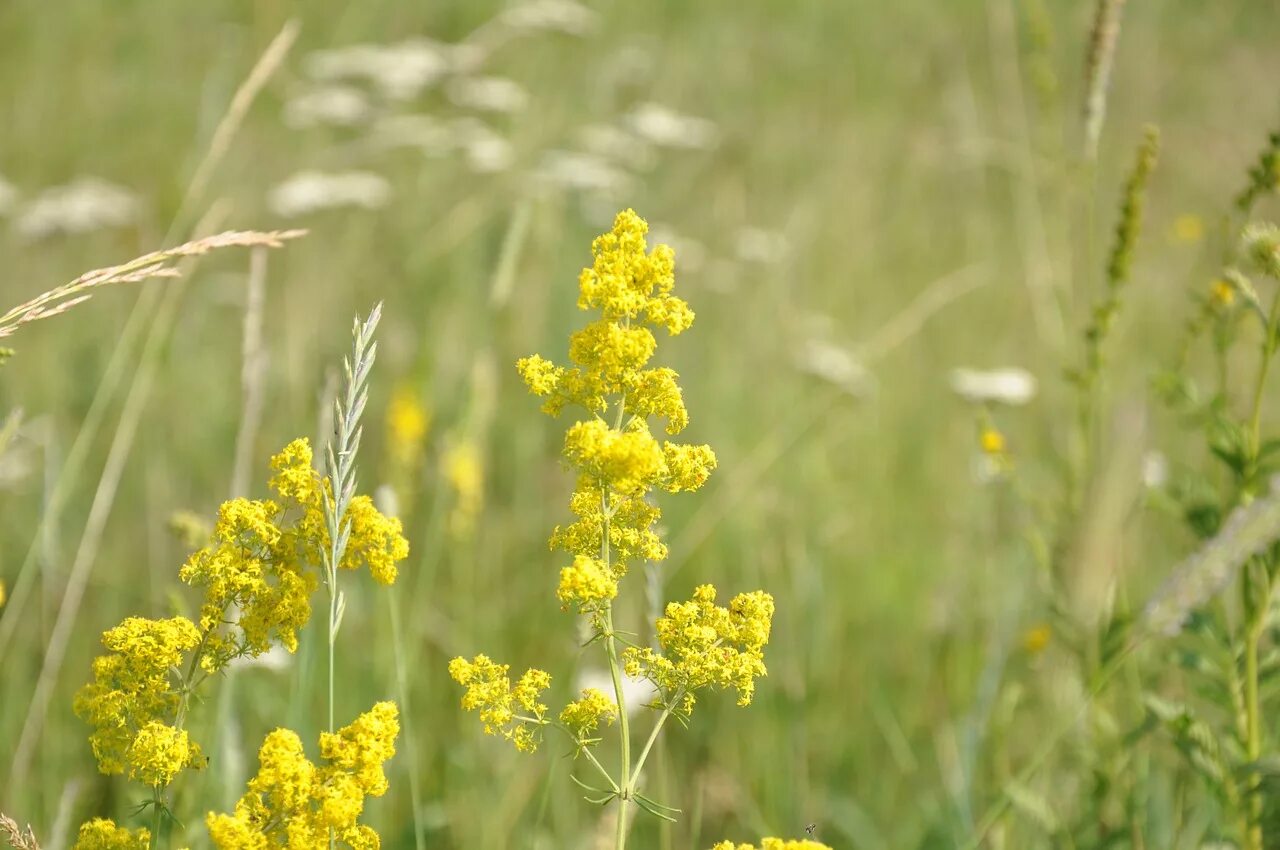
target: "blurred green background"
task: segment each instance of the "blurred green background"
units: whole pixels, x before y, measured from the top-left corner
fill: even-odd
[[[687,438],[714,446],[721,469],[701,493],[662,499],[670,562],[628,580],[619,617],[639,632],[654,604],[711,581],[725,595],[764,587],[778,599],[768,676],[746,710],[726,694],[701,699],[690,730],[670,729],[649,782],[660,799],[684,810],[675,827],[639,822],[635,847],[704,847],[724,837],[817,834],[837,848],[953,847],[966,842],[1007,776],[1062,718],[1054,649],[1023,638],[1047,619],[1043,584],[1005,515],[1004,491],[974,478],[977,412],[948,389],[952,368],[1019,366],[1041,379],[1034,402],[999,415],[1028,488],[1051,487],[1064,450],[1064,368],[1075,361],[1124,176],[1145,122],[1162,128],[1163,154],[1115,347],[1111,393],[1125,409],[1152,409],[1130,452],[1178,447],[1147,395],[1149,375],[1174,359],[1178,330],[1213,271],[1215,227],[1277,118],[1280,21],[1269,4],[1236,0],[1128,4],[1096,171],[1082,161],[1080,105],[1092,4],[1036,0],[596,3],[550,22],[525,20],[495,2],[122,2],[7,0],[0,8],[0,195],[0,308],[20,302],[79,274],[186,238],[210,210],[217,229],[307,227],[311,234],[268,256],[264,328],[266,405],[252,453],[251,493],[264,496],[269,456],[295,435],[315,435],[355,314],[386,304],[359,467],[362,488],[395,490],[413,552],[390,592],[353,579],[341,641],[339,717],[350,718],[380,698],[398,698],[397,650],[408,678],[408,734],[390,770],[392,791],[367,809],[388,847],[413,847],[416,818],[429,847],[593,848],[605,814],[578,800],[560,740],[518,757],[461,712],[446,660],[475,652],[552,671],[559,705],[579,672],[599,662],[552,595],[559,562],[544,540],[564,517],[571,480],[557,459],[563,426],[542,416],[512,367],[526,353],[564,359],[567,334],[585,320],[575,307],[577,273],[616,210],[633,206],[677,252],[677,288],[699,315],[692,332],[660,345],[658,360],[679,370],[692,420]],[[185,282],[114,286],[68,314],[25,327],[7,341],[18,353],[0,372],[0,411],[22,410],[24,424],[0,465],[0,578],[12,592],[31,545],[35,579],[25,603],[2,610],[12,634],[0,657],[0,807],[60,849],[83,817],[126,814],[146,790],[96,773],[83,726],[70,709],[103,630],[129,614],[160,616],[194,606],[175,578],[187,549],[165,529],[176,509],[211,516],[228,493],[242,408],[241,357],[248,255],[230,250],[205,259]],[[191,847],[206,847],[198,816],[237,798],[265,731],[288,724],[311,742],[323,723],[322,640],[314,624],[299,654],[280,669],[250,668],[212,689],[192,721],[213,762],[178,793]],[[130,388],[144,405],[100,539],[89,544],[92,572],[27,769],[11,772],[42,661]],[[253,104],[200,198],[181,204],[233,94],[271,39],[296,15],[299,40]],[[1191,543],[1173,522],[1143,515],[1125,526],[1120,584],[1139,600]],[[107,227],[33,214],[45,191],[91,175],[127,191]],[[284,208],[275,188],[303,172],[362,172],[346,185],[362,203],[304,212]],[[413,41],[400,62],[444,57],[395,87],[329,50]],[[64,464],[98,392],[105,416],[79,469]],[[1069,820],[1075,785],[1040,787],[1060,818]],[[1042,840],[1014,814],[1008,846],[1072,846]],[[50,490],[65,471],[71,498],[50,513]]]

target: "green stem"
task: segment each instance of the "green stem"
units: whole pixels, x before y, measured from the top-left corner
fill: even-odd
[[[605,642],[618,710],[621,743],[620,774],[618,785],[620,789],[615,844],[615,850],[624,850],[626,841],[627,823],[627,804],[631,781],[630,737],[621,672],[613,629],[612,616],[612,605],[605,608],[604,621],[607,632]]]
[[[682,693],[677,693],[670,702],[656,721],[653,729],[636,762],[632,772],[631,780],[633,785],[637,782],[643,767],[658,736],[663,726],[672,713],[676,704],[682,697]],[[634,792],[636,790],[633,786],[630,791]]]
[[[163,809],[163,798],[161,786],[153,786],[152,808],[153,810],[151,832],[149,846],[150,850],[159,850],[160,846],[160,834],[162,825]]]
[[[589,749],[584,747],[580,750],[596,768],[609,784],[612,790],[620,794],[622,790],[613,779],[612,777]]]
[[[335,702],[335,656],[337,629],[336,630],[338,592],[336,587],[337,577],[337,569],[332,569],[330,573],[330,600],[328,630],[328,679],[327,686],[328,730],[331,734],[334,730]]]
[[[1257,624],[1250,624],[1246,635],[1245,656],[1245,700],[1247,733],[1246,746],[1248,760],[1255,765],[1261,755],[1261,730],[1259,704],[1259,680],[1258,647],[1262,631]],[[1260,793],[1260,778],[1256,770],[1251,769],[1247,782],[1246,815],[1248,829],[1244,839],[1244,850],[1263,850],[1263,836],[1261,820],[1263,802]]]

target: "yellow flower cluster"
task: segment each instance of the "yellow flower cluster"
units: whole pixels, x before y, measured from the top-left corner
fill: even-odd
[[[610,725],[617,719],[617,705],[612,699],[596,688],[584,688],[580,699],[569,704],[562,710],[559,718],[561,723],[571,732],[577,740],[582,741],[598,728],[601,720]]]
[[[616,594],[616,584],[634,559],[662,560],[667,551],[652,529],[661,512],[644,498],[655,487],[673,492],[700,488],[717,464],[710,446],[659,442],[650,431],[648,417],[666,418],[666,432],[677,435],[690,421],[675,372],[668,368],[646,368],[656,349],[656,339],[645,323],[678,335],[692,324],[693,314],[686,303],[674,295],[674,253],[662,244],[647,254],[647,224],[630,209],[618,214],[612,230],[593,242],[594,264],[581,273],[579,308],[600,310],[601,318],[571,335],[569,350],[571,367],[561,367],[537,355],[522,359],[516,366],[532,392],[548,399],[543,410],[555,416],[568,404],[576,404],[594,416],[567,429],[563,453],[580,475],[570,506],[579,521],[554,531],[550,544],[575,556],[574,566],[563,570],[557,596],[587,612]],[[594,567],[582,558],[599,559],[605,550],[609,556]],[[613,412],[614,425],[599,417]]]
[[[509,665],[499,664],[482,654],[469,661],[461,657],[454,658],[449,665],[449,672],[452,678],[467,689],[461,701],[465,710],[478,710],[486,734],[498,735],[512,742],[518,751],[533,752],[538,746],[538,734],[548,707],[538,701],[542,691],[550,687],[551,679],[549,673],[536,669],[528,669],[513,687],[508,676]],[[525,715],[516,714],[518,710],[525,711]]]
[[[200,749],[187,740],[185,733],[163,723],[162,718],[172,718],[179,701],[173,674],[183,663],[185,654],[199,644],[201,635],[193,623],[182,617],[156,621],[132,616],[103,634],[102,642],[109,652],[93,661],[93,680],[80,689],[74,700],[75,713],[96,728],[89,739],[100,770],[107,774],[124,773],[153,785],[167,785],[178,771],[197,762]]]
[[[611,571],[618,577],[623,576],[633,561],[661,561],[667,557],[667,549],[652,528],[660,516],[660,510],[641,496],[630,496],[606,491],[597,481],[587,476],[580,476],[569,503],[570,509],[579,519],[568,526],[557,526],[550,539],[550,546],[577,556],[598,557],[601,552],[605,528],[608,532]]]
[[[310,596],[318,586],[323,553],[329,548],[329,534],[324,518],[325,485],[312,468],[312,452],[307,439],[297,439],[270,461],[274,474],[270,484],[280,501],[236,499],[223,503],[209,544],[192,554],[179,573],[183,581],[206,590],[200,618],[200,629],[211,632],[209,649],[201,663],[212,673],[236,655],[258,656],[268,650],[274,639],[293,652],[297,646],[297,632],[311,616]],[[395,582],[397,563],[409,554],[399,520],[383,516],[366,495],[352,497],[345,518],[350,528],[349,542],[339,567],[351,570],[367,565],[374,579],[385,585]],[[239,635],[228,634],[218,629],[228,610],[238,610]]]
[[[613,599],[617,594],[618,585],[613,573],[600,559],[586,555],[576,555],[572,565],[561,570],[560,584],[557,590],[557,597],[567,605],[572,603],[577,604],[580,610],[589,610],[601,602]]]
[[[399,732],[398,711],[393,702],[380,702],[338,733],[321,735],[321,753],[327,763],[317,766],[306,757],[299,735],[288,729],[277,729],[267,736],[259,752],[260,768],[231,814],[208,813],[206,823],[214,846],[222,850],[310,850],[327,846],[330,829],[340,842],[355,850],[377,850],[381,842],[375,830],[358,822],[366,797],[383,795],[388,787],[382,765],[394,754],[394,741]]]
[[[766,674],[762,651],[769,638],[775,603],[770,595],[762,591],[740,594],[733,598],[727,608],[715,605],[716,589],[709,584],[697,587],[690,602],[671,602],[655,626],[662,654],[647,648],[630,647],[624,655],[628,676],[650,678],[670,701],[684,696],[684,714],[691,708],[693,691],[708,686],[737,689],[739,705],[749,705],[754,692],[754,680]]]
[[[762,839],[759,850],[833,850],[828,845],[810,840],[785,840],[770,837]],[[749,844],[736,844],[730,841],[724,841],[714,846],[711,850],[757,850],[756,846]]]
[[[150,843],[150,832],[145,828],[134,830],[118,826],[111,819],[95,818],[81,825],[73,850],[147,850]]]
[[[75,712],[94,727],[90,740],[101,772],[127,774],[150,786],[167,786],[181,769],[202,763],[200,749],[182,727],[185,705],[199,678],[217,672],[236,656],[260,656],[276,641],[292,651],[297,648],[297,632],[311,617],[310,595],[317,589],[323,553],[330,546],[324,515],[325,485],[312,468],[312,453],[306,439],[291,443],[270,462],[275,474],[270,483],[279,501],[236,498],[223,504],[207,544],[191,555],[178,574],[184,582],[205,590],[198,624],[182,617],[159,621],[132,617],[104,633],[103,642],[109,653],[93,661],[93,681],[82,688],[75,699]],[[345,516],[350,528],[346,553],[340,566],[351,570],[367,565],[374,579],[389,585],[396,577],[396,563],[409,553],[398,520],[381,515],[367,496],[353,496]]]

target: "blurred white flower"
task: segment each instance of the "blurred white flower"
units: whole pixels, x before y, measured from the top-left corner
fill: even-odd
[[[1166,456],[1158,450],[1153,449],[1146,452],[1142,459],[1142,479],[1145,486],[1151,489],[1157,489],[1163,487],[1168,481],[1169,468]]]
[[[240,656],[231,660],[231,667],[238,670],[249,669],[263,669],[273,672],[281,672],[289,669],[293,662],[293,656],[286,648],[278,644],[273,644],[266,653],[256,656]]]
[[[735,243],[735,252],[740,261],[765,264],[774,264],[784,261],[790,252],[790,244],[786,237],[781,233],[756,227],[744,227],[737,232]]]
[[[412,99],[452,70],[454,60],[451,47],[426,39],[416,38],[393,44],[360,44],[313,52],[306,58],[306,71],[314,79],[322,81],[365,80],[386,97],[397,100]]]
[[[60,232],[75,234],[104,228],[124,226],[134,221],[138,214],[140,205],[134,194],[123,188],[94,177],[83,177],[63,186],[49,188],[18,210],[14,225],[20,234],[28,238],[41,238]]]
[[[580,128],[577,134],[579,143],[586,152],[623,164],[635,170],[647,170],[653,166],[655,157],[652,145],[625,129],[607,124],[592,124]]]
[[[439,155],[455,150],[458,146],[457,132],[449,124],[427,115],[417,114],[383,116],[375,122],[367,138],[367,143],[377,149],[417,148],[426,154]]]
[[[704,245],[698,241],[681,235],[669,228],[660,224],[651,225],[648,237],[648,245],[666,244],[673,248],[676,258],[677,272],[695,272],[704,265],[707,255],[707,251]]]
[[[367,121],[373,109],[367,97],[360,89],[345,85],[328,85],[313,89],[289,100],[286,104],[284,113],[285,123],[292,127],[300,128],[322,125],[354,126]]]
[[[638,135],[653,144],[663,147],[697,149],[709,149],[715,146],[718,134],[715,124],[709,120],[682,114],[656,103],[645,103],[636,107],[625,119],[630,129]]]
[[[510,143],[500,136],[494,134],[489,136],[474,138],[467,142],[464,149],[468,165],[474,171],[480,173],[495,173],[509,169],[514,161],[514,154]]]
[[[623,697],[626,704],[628,717],[635,715],[647,704],[651,703],[659,697],[657,690],[647,679],[630,677],[622,674]],[[594,688],[606,694],[612,699],[617,698],[610,672],[596,668],[583,668],[578,671],[575,681],[575,699],[579,697],[582,690],[589,688]]]
[[[525,109],[529,99],[527,92],[513,80],[500,77],[461,77],[453,80],[447,85],[446,93],[451,102],[460,107],[495,113],[515,113]]]
[[[513,29],[528,31],[556,31],[572,35],[585,36],[594,31],[599,18],[594,11],[572,0],[527,0],[501,12],[495,21]]]
[[[951,389],[967,401],[977,403],[996,403],[1018,406],[1028,403],[1036,395],[1037,385],[1035,377],[1025,370],[1018,368],[1007,368],[991,370],[977,370],[958,368],[951,372]]]
[[[295,174],[271,190],[268,199],[269,206],[276,214],[286,217],[300,216],[320,210],[352,206],[374,209],[384,206],[391,197],[391,185],[381,176],[370,172],[352,171],[328,173],[316,171],[303,171]]]
[[[451,122],[448,126],[450,136],[448,145],[461,150],[470,168],[477,173],[494,173],[510,168],[514,160],[514,152],[509,142],[485,123],[471,117],[464,117]]]
[[[600,157],[591,154],[559,150],[552,150],[545,153],[541,163],[534,174],[535,180],[567,189],[611,192],[619,190],[630,184],[630,176]]]
[[[6,215],[16,208],[18,201],[18,190],[0,176],[0,216]]]
[[[872,377],[863,364],[848,350],[824,340],[813,338],[804,341],[797,358],[796,365],[801,371],[826,381],[856,396],[865,395],[872,387]]]

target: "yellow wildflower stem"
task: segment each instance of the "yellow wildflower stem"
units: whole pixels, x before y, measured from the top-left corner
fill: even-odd
[[[663,726],[672,713],[675,705],[683,698],[683,691],[676,693],[655,722],[654,727],[639,756],[632,772],[632,786],[637,783],[642,770]],[[637,789],[633,786],[630,790],[633,794]]]
[[[627,805],[631,779],[630,760],[630,738],[624,691],[612,616],[612,602],[607,602],[604,609],[605,646],[617,703],[621,744],[617,824],[615,836],[615,850],[624,850],[627,836]],[[601,481],[602,517],[602,541],[601,545],[602,559],[607,571],[610,567],[611,556],[610,547],[610,511],[608,501],[609,484],[605,481]],[[624,404],[618,403],[618,421],[624,416]]]
[[[190,696],[197,684],[196,678],[210,636],[217,626],[215,625],[202,631],[200,640],[195,648],[179,688],[179,703],[175,712],[174,727],[179,730],[183,730],[190,700]],[[160,850],[160,837],[164,808],[164,788],[158,784],[152,787],[153,796],[152,801],[153,811],[152,826],[149,844],[150,850]]]
[[[631,784],[629,730],[621,672],[613,629],[612,616],[612,604],[605,608],[605,625],[607,630],[605,642],[618,710],[621,744],[620,776],[618,782],[620,790],[615,845],[615,850],[624,850],[627,830],[626,809]]]

